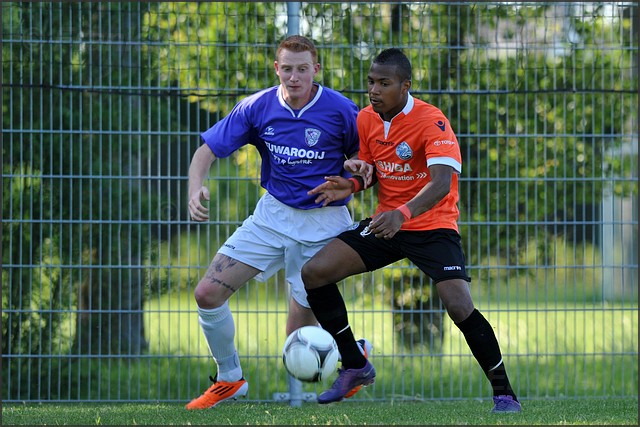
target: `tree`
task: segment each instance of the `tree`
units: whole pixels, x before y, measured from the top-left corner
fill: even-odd
[[[3,364],[3,378],[18,378],[15,373],[37,371],[42,364],[37,355],[53,351],[110,355],[138,354],[147,348],[143,318],[147,266],[152,256],[152,242],[178,230],[185,215],[179,202],[164,202],[187,185],[182,179],[162,180],[160,176],[185,176],[185,165],[178,162],[193,151],[194,143],[179,130],[191,128],[202,117],[187,103],[158,102],[163,93],[146,93],[138,89],[149,84],[153,62],[138,42],[146,4],[14,3],[3,16],[3,35],[15,40],[27,34],[33,39],[71,41],[67,43],[13,43],[3,48],[3,125],[14,131],[5,134],[2,147],[3,177],[3,264],[12,266],[3,270],[2,347],[12,354],[28,355]],[[38,389],[28,388],[20,398],[37,398]],[[179,105],[184,106],[190,120],[181,121]],[[77,314],[73,328],[61,327],[71,322],[70,310]],[[125,24],[118,30],[104,22]],[[94,43],[98,40],[111,40],[112,44]],[[67,359],[66,368],[78,360]]]
[[[228,113],[241,98],[277,82],[272,66],[276,45],[285,35],[286,4],[198,2],[182,3],[15,3],[3,3],[3,130],[3,252],[2,291],[2,347],[14,357],[2,367],[4,378],[17,379],[16,372],[37,372],[42,361],[37,356],[55,349],[116,355],[143,351],[146,345],[141,314],[147,291],[163,292],[167,284],[158,272],[157,241],[190,229],[185,207],[187,167],[200,133]],[[461,225],[470,266],[482,265],[488,256],[501,256],[517,273],[532,274],[521,249],[534,242],[540,265],[552,264],[547,242],[558,235],[591,240],[590,227],[575,225],[590,220],[608,187],[619,196],[637,195],[637,182],[625,178],[635,168],[635,156],[618,155],[626,142],[620,135],[638,135],[634,125],[638,91],[633,42],[637,12],[606,17],[603,4],[329,3],[303,3],[300,31],[316,41],[323,66],[319,80],[349,97],[362,107],[367,105],[365,78],[372,58],[384,47],[401,46],[414,65],[413,94],[441,108],[452,122],[463,148],[463,174],[461,178]],[[233,227],[259,199],[258,154],[248,147],[215,166],[212,198],[226,202],[213,226]],[[384,271],[383,285],[394,290],[393,302],[402,322],[414,322],[435,307],[424,281],[403,265],[402,271]],[[374,192],[365,192],[352,201],[355,218],[370,215],[376,203]],[[69,321],[69,309],[79,316]]]

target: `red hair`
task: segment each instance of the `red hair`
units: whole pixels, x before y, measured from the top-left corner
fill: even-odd
[[[307,51],[311,53],[313,62],[316,63],[317,61],[317,51],[315,46],[312,41],[302,36],[298,35],[294,35],[288,37],[281,42],[277,49],[276,54],[276,60],[277,60],[282,50],[287,50],[293,52],[303,52]]]

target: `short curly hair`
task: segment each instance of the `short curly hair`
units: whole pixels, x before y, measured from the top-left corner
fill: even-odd
[[[373,63],[383,65],[392,65],[396,66],[396,74],[403,80],[411,80],[412,71],[412,67],[410,62],[406,55],[398,48],[389,48],[381,52],[374,58]]]

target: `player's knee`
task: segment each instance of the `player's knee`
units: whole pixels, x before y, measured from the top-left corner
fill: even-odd
[[[194,298],[196,301],[199,307],[206,308],[210,307],[209,299],[206,291],[205,290],[205,286],[201,286],[200,284],[197,285],[194,291]]]
[[[450,317],[454,323],[459,323],[467,319],[474,309],[474,304],[466,302],[452,302],[445,304],[447,312]]]
[[[196,287],[194,291],[194,297],[198,306],[198,307],[208,309],[216,308],[222,306],[226,300],[226,298],[215,294],[212,290],[212,288],[208,282],[201,280]]]
[[[320,268],[318,264],[310,260],[302,266],[301,274],[304,285],[306,289],[313,289],[322,285],[321,278],[322,280],[322,273]]]

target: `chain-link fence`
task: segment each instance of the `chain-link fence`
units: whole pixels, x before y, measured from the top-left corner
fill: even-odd
[[[384,47],[399,47],[410,57],[414,69],[412,94],[444,110],[462,146],[463,170],[460,181],[460,225],[476,304],[494,326],[514,388],[520,397],[638,396],[638,358],[638,165],[638,3],[428,2],[333,3],[193,2],[189,3],[87,2],[2,2],[2,379],[2,401],[187,401],[205,390],[214,367],[198,323],[193,288],[219,246],[252,211],[263,190],[259,186],[259,155],[250,147],[214,164],[210,177],[212,220],[196,225],[187,218],[187,170],[201,133],[226,114],[239,99],[278,82],[273,69],[276,45],[289,33],[300,33],[316,41],[322,66],[318,80],[366,107],[366,74],[372,58]],[[489,385],[458,330],[446,315],[428,280],[409,263],[398,263],[380,271],[347,279],[341,284],[355,333],[374,342],[373,360],[379,373],[375,384],[353,398],[366,400],[475,398],[490,396]],[[279,352],[284,341],[288,291],[281,274],[264,284],[252,281],[230,300],[237,328],[237,344],[250,389],[249,398],[262,402],[282,397],[289,387]],[[350,205],[355,221],[373,213],[375,197],[363,192]],[[307,384],[303,389],[311,394],[324,385]]]

